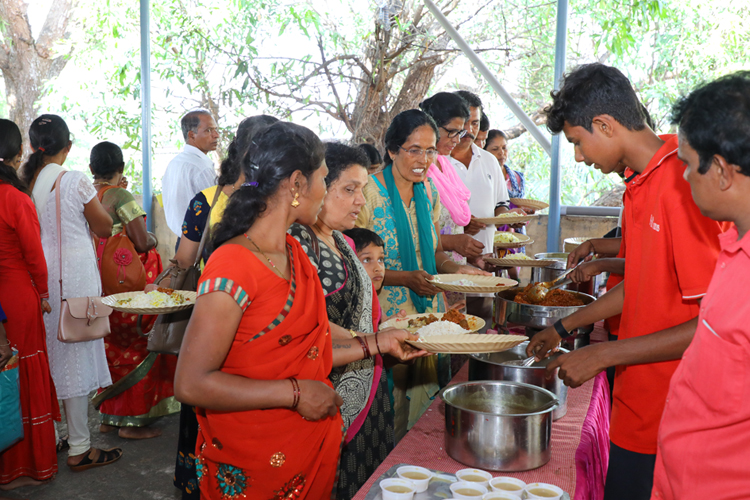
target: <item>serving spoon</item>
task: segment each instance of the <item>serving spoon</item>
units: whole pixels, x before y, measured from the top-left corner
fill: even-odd
[[[535,284],[525,293],[525,297],[532,303],[539,303],[544,299],[549,291],[566,285],[572,282],[569,278],[561,282],[566,276],[576,269],[577,266],[566,271],[555,279],[551,281],[543,282],[539,282]]]

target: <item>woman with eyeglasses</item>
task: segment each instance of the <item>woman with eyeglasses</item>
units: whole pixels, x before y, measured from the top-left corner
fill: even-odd
[[[383,291],[378,295],[385,316],[393,316],[403,309],[408,314],[444,311],[440,290],[426,281],[436,274],[458,273],[471,274],[488,274],[476,268],[454,262],[443,249],[439,226],[441,199],[435,184],[426,180],[427,170],[439,154],[436,146],[439,135],[438,127],[429,115],[419,110],[408,110],[396,115],[385,134],[386,157],[383,171],[371,177],[363,191],[367,203],[359,213],[356,225],[376,232],[385,241],[386,269]],[[397,441],[423,412],[439,389],[436,357],[432,356],[418,361],[410,367],[395,366],[393,370],[394,390],[395,429]],[[441,375],[449,379],[450,371],[446,357],[446,370],[440,370]]]
[[[471,217],[469,202],[471,193],[457,173],[449,158],[451,151],[455,148],[466,133],[464,126],[470,115],[469,107],[463,99],[452,93],[440,92],[420,103],[420,108],[434,119],[438,126],[439,136],[436,146],[438,154],[433,164],[429,167],[427,176],[436,187],[440,197],[440,213],[439,226],[443,248],[451,259],[459,265],[466,265],[467,259],[479,257],[483,250],[482,244],[469,235],[464,234],[464,227],[469,224]],[[465,299],[465,293],[446,292],[446,297],[450,305],[462,303]]]

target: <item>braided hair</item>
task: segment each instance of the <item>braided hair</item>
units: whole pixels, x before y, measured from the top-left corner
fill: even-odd
[[[242,154],[241,166],[246,180],[242,187],[231,196],[225,210],[221,221],[216,226],[211,249],[214,250],[227,241],[248,231],[267,208],[268,202],[279,190],[280,184],[299,170],[309,180],[317,169],[322,165],[325,155],[325,147],[316,134],[305,127],[288,122],[279,121],[258,133],[248,145],[247,151]]]
[[[70,132],[68,126],[60,116],[52,114],[43,114],[34,120],[29,129],[29,135],[31,147],[34,151],[30,156],[22,167],[20,177],[27,185],[31,185],[31,182],[44,165],[43,157],[52,157],[56,155],[70,144]]]

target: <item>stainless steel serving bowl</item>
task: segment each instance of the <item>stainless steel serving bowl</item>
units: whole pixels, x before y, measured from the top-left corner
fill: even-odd
[[[551,452],[550,445],[553,405],[542,411],[533,411],[541,406],[558,401],[550,391],[529,384],[507,381],[480,381],[463,383],[447,387],[440,395],[445,404],[445,421],[446,425],[445,444],[448,455],[464,464],[481,469],[497,471],[520,471],[533,469],[542,466],[550,460]]]
[[[502,352],[493,353],[471,354],[469,360],[469,381],[492,380],[511,381],[529,384],[546,389],[553,393],[559,401],[559,406],[553,411],[553,419],[557,420],[565,415],[567,411],[567,404],[568,388],[558,376],[558,369],[554,370],[550,379],[546,375],[546,366],[553,360],[565,353],[570,352],[566,349],[561,349],[556,353],[545,359],[528,367],[503,364],[509,361],[522,360],[527,358],[525,351],[529,342],[524,342],[509,350]]]
[[[552,326],[558,319],[562,319],[595,300],[593,296],[579,292],[570,292],[577,295],[585,305],[581,306],[558,307],[523,304],[514,302],[515,295],[524,289],[521,287],[516,287],[495,294],[495,324],[504,325],[506,321],[538,330]]]

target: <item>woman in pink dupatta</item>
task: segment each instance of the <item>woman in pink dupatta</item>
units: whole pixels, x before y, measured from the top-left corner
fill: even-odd
[[[469,107],[462,98],[452,93],[440,92],[420,103],[420,108],[432,117],[438,126],[440,136],[436,145],[439,155],[436,162],[430,166],[427,176],[437,189],[440,196],[441,208],[439,223],[443,247],[454,262],[460,265],[467,265],[467,259],[481,256],[483,249],[482,244],[464,232],[464,226],[469,224],[471,216],[469,205],[471,193],[456,172],[448,157],[465,134],[464,125],[470,114]],[[465,298],[463,293],[446,292],[449,306],[461,303]]]

